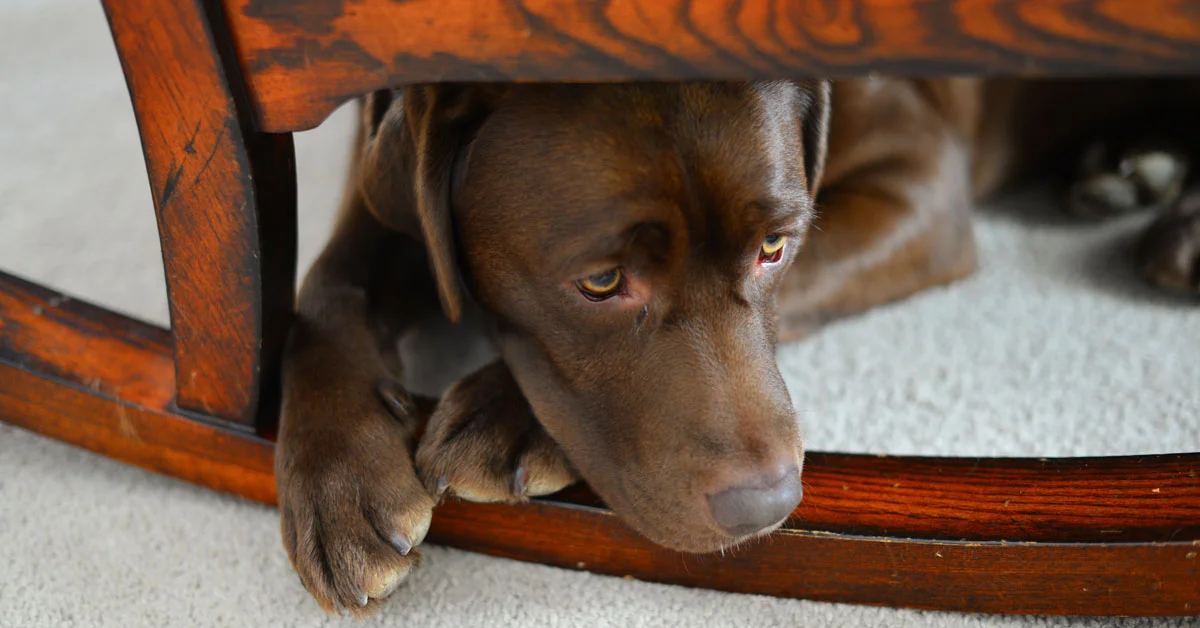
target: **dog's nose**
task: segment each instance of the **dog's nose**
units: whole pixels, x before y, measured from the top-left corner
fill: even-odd
[[[774,471],[710,495],[708,501],[713,518],[732,536],[740,537],[752,534],[782,521],[798,506],[802,497],[799,468],[793,465],[774,467]]]

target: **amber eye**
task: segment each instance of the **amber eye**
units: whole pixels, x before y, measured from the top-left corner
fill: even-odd
[[[764,238],[760,251],[759,259],[760,263],[773,263],[780,260],[788,237],[779,235],[771,235]]]
[[[592,300],[598,301],[607,299],[619,293],[625,284],[624,276],[620,269],[615,268],[588,277],[576,283],[583,295]]]

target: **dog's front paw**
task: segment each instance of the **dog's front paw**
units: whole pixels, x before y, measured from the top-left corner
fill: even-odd
[[[443,397],[434,413],[418,446],[416,457],[417,468],[428,490],[439,497],[448,494],[470,501],[483,502],[510,502],[556,492],[576,482],[578,477],[558,446],[537,421],[517,384],[503,363],[496,362],[472,374],[454,385]]]
[[[329,430],[289,434],[288,447],[277,455],[277,475],[284,547],[304,586],[327,612],[368,615],[419,565],[419,553],[415,548],[424,538],[430,524],[434,502],[417,477],[411,458],[412,426],[391,418],[380,401],[370,398],[366,415],[346,416],[346,421],[328,421]],[[396,412],[394,399],[386,399]]]
[[[1161,216],[1152,224],[1143,237],[1137,252],[1137,263],[1142,273],[1151,283],[1174,292],[1195,295],[1200,294],[1200,190],[1193,191],[1171,211]]]
[[[1170,206],[1179,199],[1188,170],[1188,163],[1183,152],[1169,147],[1166,142],[1155,142],[1148,139],[1137,144],[1121,145],[1114,142],[1102,141],[1094,143],[1082,153],[1074,178],[1067,190],[1064,209],[1076,216],[1095,219]]]

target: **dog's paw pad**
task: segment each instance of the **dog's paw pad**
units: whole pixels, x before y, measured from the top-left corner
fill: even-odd
[[[432,511],[432,499],[427,496],[413,500],[411,507],[398,509],[352,504],[343,496],[344,505],[331,505],[340,498],[328,494],[305,503],[290,500],[284,517],[285,543],[302,582],[322,607],[330,613],[349,613],[360,616],[370,615],[410,574],[420,561],[420,554],[415,548],[428,532]]]
[[[578,481],[578,477],[556,444],[537,425],[520,434],[511,434],[516,438],[503,438],[502,430],[489,427],[490,417],[476,417],[459,432],[448,437],[443,434],[423,440],[418,450],[417,465],[428,489],[439,501],[448,495],[471,502],[516,502],[557,492]]]
[[[1178,200],[1187,171],[1187,162],[1179,155],[1171,152],[1151,150],[1130,155],[1123,159],[1117,169],[1121,175],[1135,182],[1143,201],[1159,206],[1165,205]]]
[[[1099,218],[1135,211],[1139,206],[1138,191],[1134,183],[1128,179],[1114,174],[1100,174],[1074,184],[1070,188],[1066,206],[1069,212],[1077,216],[1089,218]]]
[[[1153,284],[1170,291],[1185,294],[1200,295],[1200,191],[1181,202],[1176,209],[1163,215],[1150,226],[1143,237],[1137,252],[1137,263],[1144,277]]]
[[[521,392],[503,364],[497,363],[483,369],[462,380],[448,391],[431,418],[417,450],[416,460],[417,468],[429,491],[439,499],[447,495],[474,502],[512,502],[556,492],[576,482],[578,477],[558,446],[537,422]]]
[[[1188,169],[1187,161],[1180,152],[1158,148],[1132,148],[1118,149],[1105,142],[1096,142],[1083,152],[1074,178],[1068,187],[1064,205],[1067,212],[1079,217],[1096,219],[1169,206],[1179,199]]]
[[[411,455],[411,429],[389,417],[376,399],[358,410],[370,414],[365,418],[359,415],[344,431],[321,437],[317,442],[279,461],[279,497],[283,542],[292,563],[306,589],[327,612],[363,616],[372,614],[383,600],[397,588],[421,561],[417,548],[428,532],[435,504],[416,474]]]

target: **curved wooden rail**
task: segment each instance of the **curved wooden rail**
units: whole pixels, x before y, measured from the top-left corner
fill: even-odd
[[[252,117],[236,63],[216,52],[224,43],[220,32],[211,33],[200,2],[157,0],[104,0],[103,4],[125,74],[139,130],[157,218],[170,303],[177,384],[176,401],[181,408],[226,420],[252,431],[259,415],[276,413],[279,359],[292,315],[296,258],[296,190],[292,136],[253,131]]]
[[[448,81],[582,81],[776,78],[786,76],[859,76],[874,72],[924,76],[969,73],[1071,74],[1200,73],[1200,4],[1192,0],[404,0],[305,0],[222,0],[262,130],[274,133],[312,128],[348,98],[397,83]]]
[[[813,453],[807,458],[805,501],[782,531],[721,557],[677,554],[650,544],[625,526],[582,487],[525,505],[486,505],[449,502],[438,508],[428,541],[496,555],[600,573],[724,590],[845,602],[980,612],[1098,615],[1200,615],[1200,454],[1080,459],[970,459],[867,456]],[[82,303],[13,277],[0,275],[0,419],[144,468],[266,504],[275,504],[271,439],[241,432],[226,422],[191,419],[173,411],[174,381],[168,332]]]

